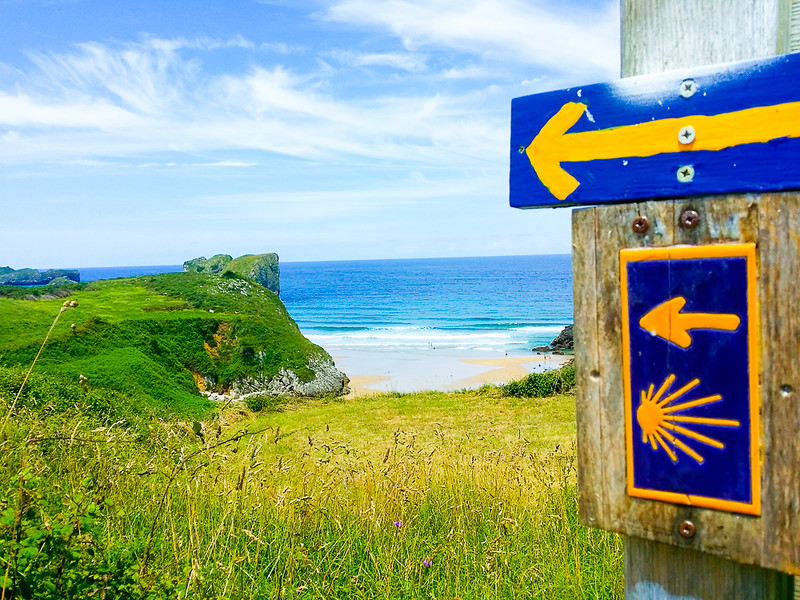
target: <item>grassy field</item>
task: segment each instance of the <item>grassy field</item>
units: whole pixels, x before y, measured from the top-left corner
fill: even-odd
[[[449,599],[532,598],[622,598],[622,552],[618,536],[580,526],[576,512],[574,397],[565,395],[542,398],[505,398],[496,387],[455,393],[388,394],[368,398],[315,400],[286,405],[278,412],[253,413],[241,407],[220,407],[201,421],[164,421],[134,414],[105,416],[77,397],[71,406],[54,411],[26,405],[17,409],[0,430],[0,570],[5,598],[426,598]],[[3,418],[12,399],[0,396]]]

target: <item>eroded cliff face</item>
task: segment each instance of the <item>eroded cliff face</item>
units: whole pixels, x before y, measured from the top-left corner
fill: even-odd
[[[333,361],[329,356],[319,355],[311,357],[306,367],[314,373],[314,377],[308,381],[302,381],[292,370],[282,369],[275,377],[248,377],[236,381],[229,392],[234,398],[244,400],[250,397],[266,395],[302,397],[320,397],[345,394],[349,392],[349,380],[345,374],[337,369]]]
[[[214,375],[192,372],[195,382],[200,391],[213,400],[246,400],[253,396],[312,397],[319,397],[345,394],[349,392],[349,378],[337,368],[329,355],[321,349],[318,353],[309,355],[304,367],[306,378],[301,378],[298,373],[282,366],[276,374],[255,373],[240,376],[222,387]],[[244,355],[250,364],[263,364],[267,358],[267,349],[256,350],[251,346],[243,346],[232,323],[223,320],[204,345],[207,355],[218,367],[229,363],[238,355]]]
[[[244,255],[234,259],[228,254],[218,254],[208,259],[201,257],[186,261],[183,266],[184,272],[208,273],[222,275],[229,272],[255,281],[267,289],[278,295],[280,294],[279,256],[274,253],[266,253],[254,255]]]
[[[231,261],[227,266],[225,271],[251,279],[255,281],[276,294],[280,296],[280,285],[279,258],[277,254],[273,253],[253,255],[245,255]]]

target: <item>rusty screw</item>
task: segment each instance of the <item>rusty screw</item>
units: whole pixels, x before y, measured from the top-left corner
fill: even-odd
[[[679,526],[678,531],[681,536],[686,539],[690,539],[694,537],[696,533],[696,527],[690,520],[684,520]]]
[[[649,222],[646,216],[638,216],[634,218],[631,227],[634,232],[640,234],[644,234],[649,228]]]
[[[687,230],[691,230],[697,227],[699,223],[699,216],[698,212],[692,209],[687,209],[682,212],[679,219],[680,224],[683,228]]]

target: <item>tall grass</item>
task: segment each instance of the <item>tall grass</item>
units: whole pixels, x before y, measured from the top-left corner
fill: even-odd
[[[14,411],[0,444],[0,575],[4,598],[477,598],[622,598],[621,546],[617,536],[580,526],[576,511],[575,452],[572,433],[544,446],[513,417],[521,403],[486,391],[472,393],[376,397],[365,401],[318,402],[289,407],[284,413],[256,416],[241,408],[218,411],[203,423],[151,421],[146,429],[99,421],[78,402],[70,409],[46,417],[26,407]],[[425,415],[441,413],[443,409],[462,414],[451,419],[426,420]],[[546,400],[570,407],[571,397]]]

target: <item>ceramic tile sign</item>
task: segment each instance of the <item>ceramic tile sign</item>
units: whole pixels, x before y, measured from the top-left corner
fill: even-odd
[[[510,206],[520,208],[616,203],[645,198],[667,198],[715,193],[752,192],[800,189],[800,53],[763,60],[633,78],[515,98],[511,105]]]
[[[756,274],[755,244],[735,244],[686,247],[624,249],[620,251],[627,476],[627,492],[629,496],[755,515],[760,514],[759,418]]]

